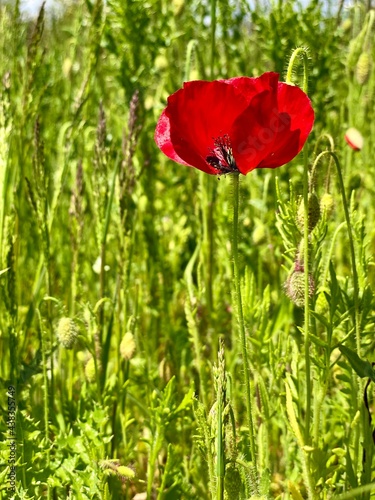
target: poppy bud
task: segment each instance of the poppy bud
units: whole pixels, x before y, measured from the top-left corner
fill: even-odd
[[[355,73],[357,81],[360,85],[363,85],[368,81],[371,70],[371,60],[370,56],[368,52],[362,52],[358,60],[356,67],[356,71]]]
[[[236,500],[239,498],[242,487],[242,482],[240,473],[237,466],[235,462],[231,462],[226,466],[224,483],[225,493],[225,499],[232,500]]]
[[[133,334],[130,332],[126,332],[120,344],[120,353],[123,359],[128,360],[129,360],[133,357],[136,346]]]
[[[324,193],[320,201],[320,210],[328,216],[331,214],[334,208],[334,201],[333,196],[329,193]]]
[[[348,188],[349,192],[356,190],[360,188],[362,184],[362,180],[360,175],[359,174],[355,174],[351,176],[348,183]]]
[[[318,222],[320,218],[320,204],[317,195],[314,193],[309,193],[308,198],[308,228],[310,233],[314,229]],[[302,200],[299,206],[297,214],[297,224],[301,231],[304,229],[305,213],[304,201]]]
[[[68,349],[72,348],[76,340],[78,335],[78,331],[76,326],[73,320],[67,317],[64,317],[60,319],[57,329],[57,335],[58,341],[62,344],[64,348]]]
[[[363,45],[365,40],[367,29],[366,24],[356,38],[350,41],[347,61],[347,65],[350,70],[354,70],[356,65],[363,50]]]
[[[345,139],[348,144],[353,150],[358,151],[362,149],[364,144],[364,140],[362,135],[361,134],[356,128],[352,127],[351,127],[346,131],[345,138]]]
[[[305,298],[305,276],[303,271],[293,271],[287,280],[285,286],[285,290],[286,294],[297,307],[303,307]],[[315,288],[313,277],[309,273],[309,295],[310,299],[313,296]]]

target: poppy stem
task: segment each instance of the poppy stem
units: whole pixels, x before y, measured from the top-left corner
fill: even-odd
[[[304,313],[304,350],[305,358],[306,380],[306,392],[305,425],[305,444],[309,445],[310,439],[311,400],[312,391],[311,388],[311,375],[310,352],[310,277],[309,268],[310,264],[309,259],[309,205],[309,175],[307,150],[305,149],[303,154],[304,160],[303,190],[304,208],[304,229],[303,234],[304,238],[304,242],[303,246],[304,250]]]
[[[252,388],[250,373],[250,368],[248,356],[243,312],[242,303],[241,284],[239,272],[238,251],[238,227],[239,205],[239,173],[232,173],[233,185],[233,226],[232,253],[235,291],[234,295],[234,299],[236,307],[237,317],[244,368],[244,374],[246,393],[246,404],[248,421],[250,445],[250,450],[254,468],[257,477],[257,460],[255,447],[254,430],[252,406],[251,400]]]

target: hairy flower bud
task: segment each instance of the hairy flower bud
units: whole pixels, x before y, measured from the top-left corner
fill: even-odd
[[[286,294],[292,301],[297,307],[303,307],[305,298],[305,275],[304,271],[298,270],[294,270],[287,280],[285,284],[285,290]],[[312,276],[309,273],[309,295],[310,299],[313,295],[315,290],[315,284]]]
[[[238,467],[235,462],[231,462],[226,466],[225,475],[224,485],[225,491],[225,499],[231,500],[235,500],[239,499],[242,486],[242,482],[240,473]]]
[[[368,81],[371,70],[371,65],[372,67],[370,54],[367,52],[362,52],[358,60],[356,67],[355,73],[357,81],[360,85],[363,85]]]
[[[309,193],[308,198],[308,228],[310,233],[313,230],[317,224],[320,218],[320,205],[318,197],[315,193]],[[304,202],[302,199],[298,209],[297,216],[297,225],[302,232],[304,230],[305,212]]]
[[[326,214],[326,216],[329,216],[332,212],[334,208],[334,200],[333,196],[329,193],[328,192],[323,194],[320,201],[320,208],[321,212]]]
[[[62,317],[59,322],[57,329],[57,335],[58,341],[62,344],[65,349],[71,349],[76,341],[78,334],[78,330],[74,322],[71,318],[67,317]]]
[[[123,359],[128,360],[129,360],[133,357],[136,347],[133,334],[130,332],[126,332],[120,344],[120,353]]]

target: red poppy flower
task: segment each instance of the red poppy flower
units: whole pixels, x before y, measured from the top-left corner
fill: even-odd
[[[195,167],[209,174],[217,175],[235,172],[246,174],[256,168],[276,168],[292,160],[301,150],[313,126],[314,114],[310,101],[306,94],[298,87],[279,82],[277,73],[268,72],[258,78],[238,77],[226,80],[208,81],[193,81],[185,83],[183,87],[168,98],[168,104],[160,117],[156,128],[155,139],[157,145],[165,155],[180,164]]]

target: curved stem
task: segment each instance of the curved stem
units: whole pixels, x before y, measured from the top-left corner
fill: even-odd
[[[326,151],[317,156],[316,163],[324,155],[330,155],[334,160],[336,166],[342,199],[344,211],[348,234],[353,279],[353,295],[354,301],[355,321],[356,343],[356,347],[358,356],[361,356],[360,350],[361,348],[360,322],[359,305],[359,286],[358,275],[356,267],[356,261],[354,244],[354,240],[350,218],[348,203],[345,192],[345,188],[343,180],[342,172],[339,160],[335,153],[330,151]]]
[[[304,68],[304,75],[303,84],[302,88],[307,95],[308,91],[308,50],[304,47],[299,47],[294,50],[291,57],[289,61],[286,78],[286,83],[292,83],[292,79],[293,69],[295,64],[298,57],[303,60]]]
[[[239,273],[238,254],[238,226],[239,204],[239,174],[232,174],[233,182],[233,228],[232,251],[234,278],[235,293],[234,296],[236,307],[237,317],[244,368],[244,374],[246,393],[246,403],[248,422],[251,455],[256,474],[257,466],[257,460],[255,447],[254,430],[252,409],[251,396],[251,386],[250,369],[247,348],[243,312],[242,303],[241,286]]]

